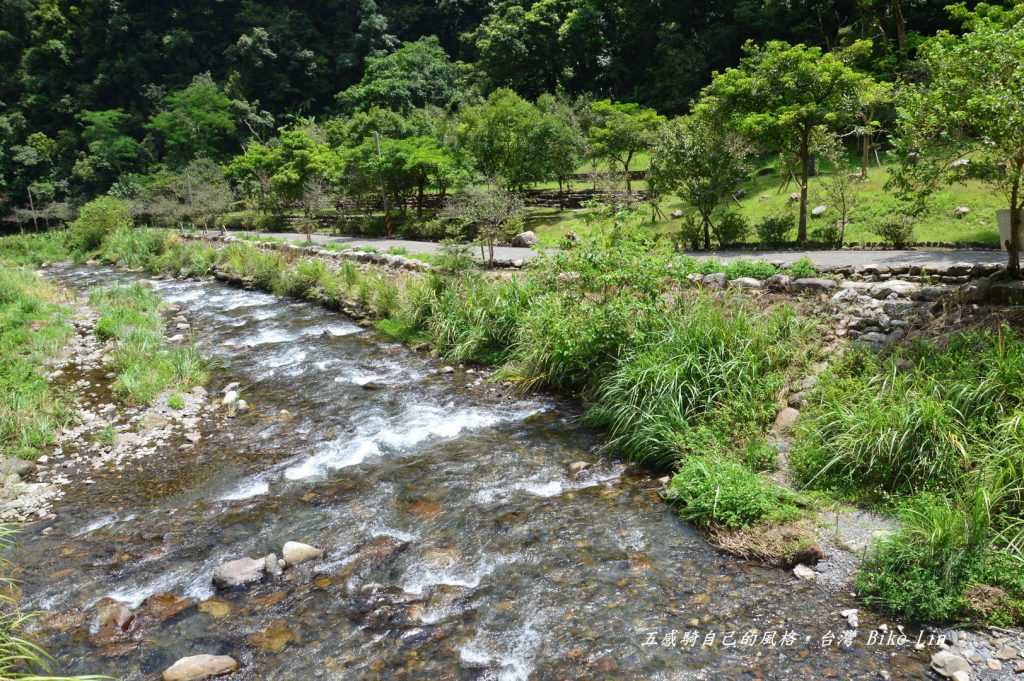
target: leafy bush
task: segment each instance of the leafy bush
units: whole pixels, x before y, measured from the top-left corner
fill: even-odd
[[[829,223],[813,228],[810,233],[811,241],[836,247],[840,245],[841,229],[834,223]]]
[[[912,216],[901,214],[891,214],[874,223],[872,231],[888,243],[898,248],[906,246],[913,238],[914,220]]]
[[[713,224],[713,233],[718,244],[722,248],[726,248],[741,243],[746,237],[750,231],[750,227],[746,217],[739,213],[735,212],[728,212],[718,217]]]
[[[785,268],[786,273],[795,278],[808,278],[818,276],[819,272],[811,260],[805,256],[794,262]]]
[[[684,460],[679,470],[672,478],[665,497],[678,505],[679,515],[698,526],[739,529],[762,523],[782,523],[799,519],[800,512],[793,502],[793,494],[768,482],[739,463],[703,456],[691,456]]]
[[[680,228],[677,234],[679,244],[685,249],[694,250],[700,250],[703,244],[703,225],[699,216],[694,213],[688,213],[683,216],[680,224]]]
[[[794,229],[794,219],[792,214],[787,212],[783,212],[766,216],[757,224],[756,229],[759,240],[762,244],[774,246],[784,244],[787,240],[787,235]]]
[[[767,261],[741,258],[729,262],[722,268],[718,271],[723,271],[729,279],[741,277],[751,277],[760,279],[764,279],[778,273],[778,268]]]
[[[69,224],[70,232],[69,241],[72,249],[81,254],[93,252],[99,248],[107,236],[119,228],[126,229],[133,227],[129,203],[111,196],[101,196],[84,205],[81,209],[78,218]]]

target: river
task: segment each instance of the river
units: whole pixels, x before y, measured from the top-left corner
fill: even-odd
[[[62,673],[105,673],[132,681],[153,678],[181,656],[208,653],[233,655],[243,666],[231,679],[491,679],[500,681],[563,679],[841,679],[923,678],[926,655],[905,647],[868,645],[868,633],[879,621],[861,612],[861,628],[851,646],[842,641],[846,625],[839,611],[857,603],[790,574],[719,554],[660,500],[654,478],[595,453],[601,436],[578,423],[578,406],[550,398],[509,396],[467,370],[447,371],[443,363],[383,339],[342,316],[308,304],[201,280],[154,280],[153,289],[189,317],[199,349],[214,360],[211,394],[236,381],[252,408],[231,420],[231,428],[207,428],[195,449],[174,442],[121,470],[97,470],[94,484],[72,487],[56,508],[56,520],[28,526],[12,556],[21,567],[26,606],[47,613],[89,612],[83,626],[49,630],[44,639]],[[131,641],[117,645],[97,644],[92,606],[106,596],[136,606],[156,592],[173,592],[204,603],[163,622],[149,622]],[[278,552],[288,539],[322,546],[326,555],[245,590],[216,593],[210,575],[223,560]],[[81,291],[99,284],[145,279],[142,275],[82,266],[50,269],[52,279]],[[569,475],[570,463],[592,462],[580,476]]]

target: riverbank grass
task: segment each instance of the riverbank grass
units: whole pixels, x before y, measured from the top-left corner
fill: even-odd
[[[164,324],[159,311],[161,302],[158,296],[141,284],[92,289],[88,301],[100,314],[94,330],[100,340],[111,340],[115,343],[110,364],[117,376],[113,383],[114,392],[127,401],[138,404],[148,404],[167,389],[186,390],[207,380],[207,366],[192,345],[172,346],[164,338]]]
[[[57,430],[70,420],[71,412],[64,397],[48,383],[44,375],[44,363],[56,354],[73,332],[67,320],[68,311],[62,304],[58,291],[32,272],[0,263],[0,440],[5,454],[28,459],[35,459],[44,447],[51,444]]]
[[[848,351],[823,377],[808,399],[791,458],[795,473],[806,486],[895,510],[903,523],[898,533],[873,545],[859,574],[856,588],[869,605],[913,620],[935,622],[967,620],[1005,625],[1024,621],[1024,338],[1005,326],[958,331],[940,339],[913,343],[881,357],[865,351]]]

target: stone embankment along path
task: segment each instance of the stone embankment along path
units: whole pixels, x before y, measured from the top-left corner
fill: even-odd
[[[995,249],[838,250],[837,250],[731,250],[689,253],[695,257],[716,259],[725,262],[740,259],[757,259],[784,265],[788,265],[807,257],[820,271],[829,272],[836,269],[888,268],[917,267],[937,272],[955,265],[988,265],[1001,266],[1005,264],[1005,254]],[[314,245],[321,246],[332,244],[354,249],[374,248],[381,252],[391,249],[403,249],[409,253],[441,253],[442,245],[436,242],[396,239],[381,239],[313,234],[311,238]],[[498,245],[495,249],[495,257],[498,261],[509,262],[519,260],[526,261],[537,255],[536,249]],[[305,235],[291,232],[239,232],[243,235],[302,243],[306,240]]]

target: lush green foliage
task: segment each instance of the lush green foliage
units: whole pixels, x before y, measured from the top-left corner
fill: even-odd
[[[712,456],[694,455],[684,459],[665,493],[667,499],[677,504],[682,517],[700,526],[739,529],[762,523],[781,523],[796,520],[801,515],[793,500],[793,494],[768,482],[741,464]]]
[[[90,202],[83,206],[77,219],[69,225],[70,233],[70,239],[73,249],[83,253],[87,253],[98,249],[107,235],[119,228],[131,228],[132,220],[128,204],[122,200],[109,196],[102,196]]]
[[[810,485],[873,494],[879,492],[901,493],[961,488],[963,477],[1000,452],[1003,447],[1019,447],[1019,442],[1010,436],[1020,425],[1018,416],[1024,397],[1024,342],[1013,331],[1003,328],[995,331],[955,334],[942,348],[926,342],[900,349],[889,357],[878,357],[866,351],[851,351],[832,366],[810,398],[791,460],[799,476]]]
[[[60,305],[56,292],[37,276],[28,271],[0,264],[0,445],[7,455],[33,459],[44,446],[51,443],[57,429],[67,422],[71,415],[59,392],[50,386],[43,375],[44,365],[60,348],[73,331],[66,320],[66,310]]]
[[[115,345],[110,364],[117,375],[112,386],[115,393],[134,403],[147,404],[169,388],[185,389],[205,382],[207,375],[205,364],[191,345],[172,346],[164,338],[164,326],[159,310],[161,302],[158,296],[143,286],[137,284],[128,286],[117,286],[90,291],[90,303],[101,313],[94,330],[99,340],[113,340]]]

